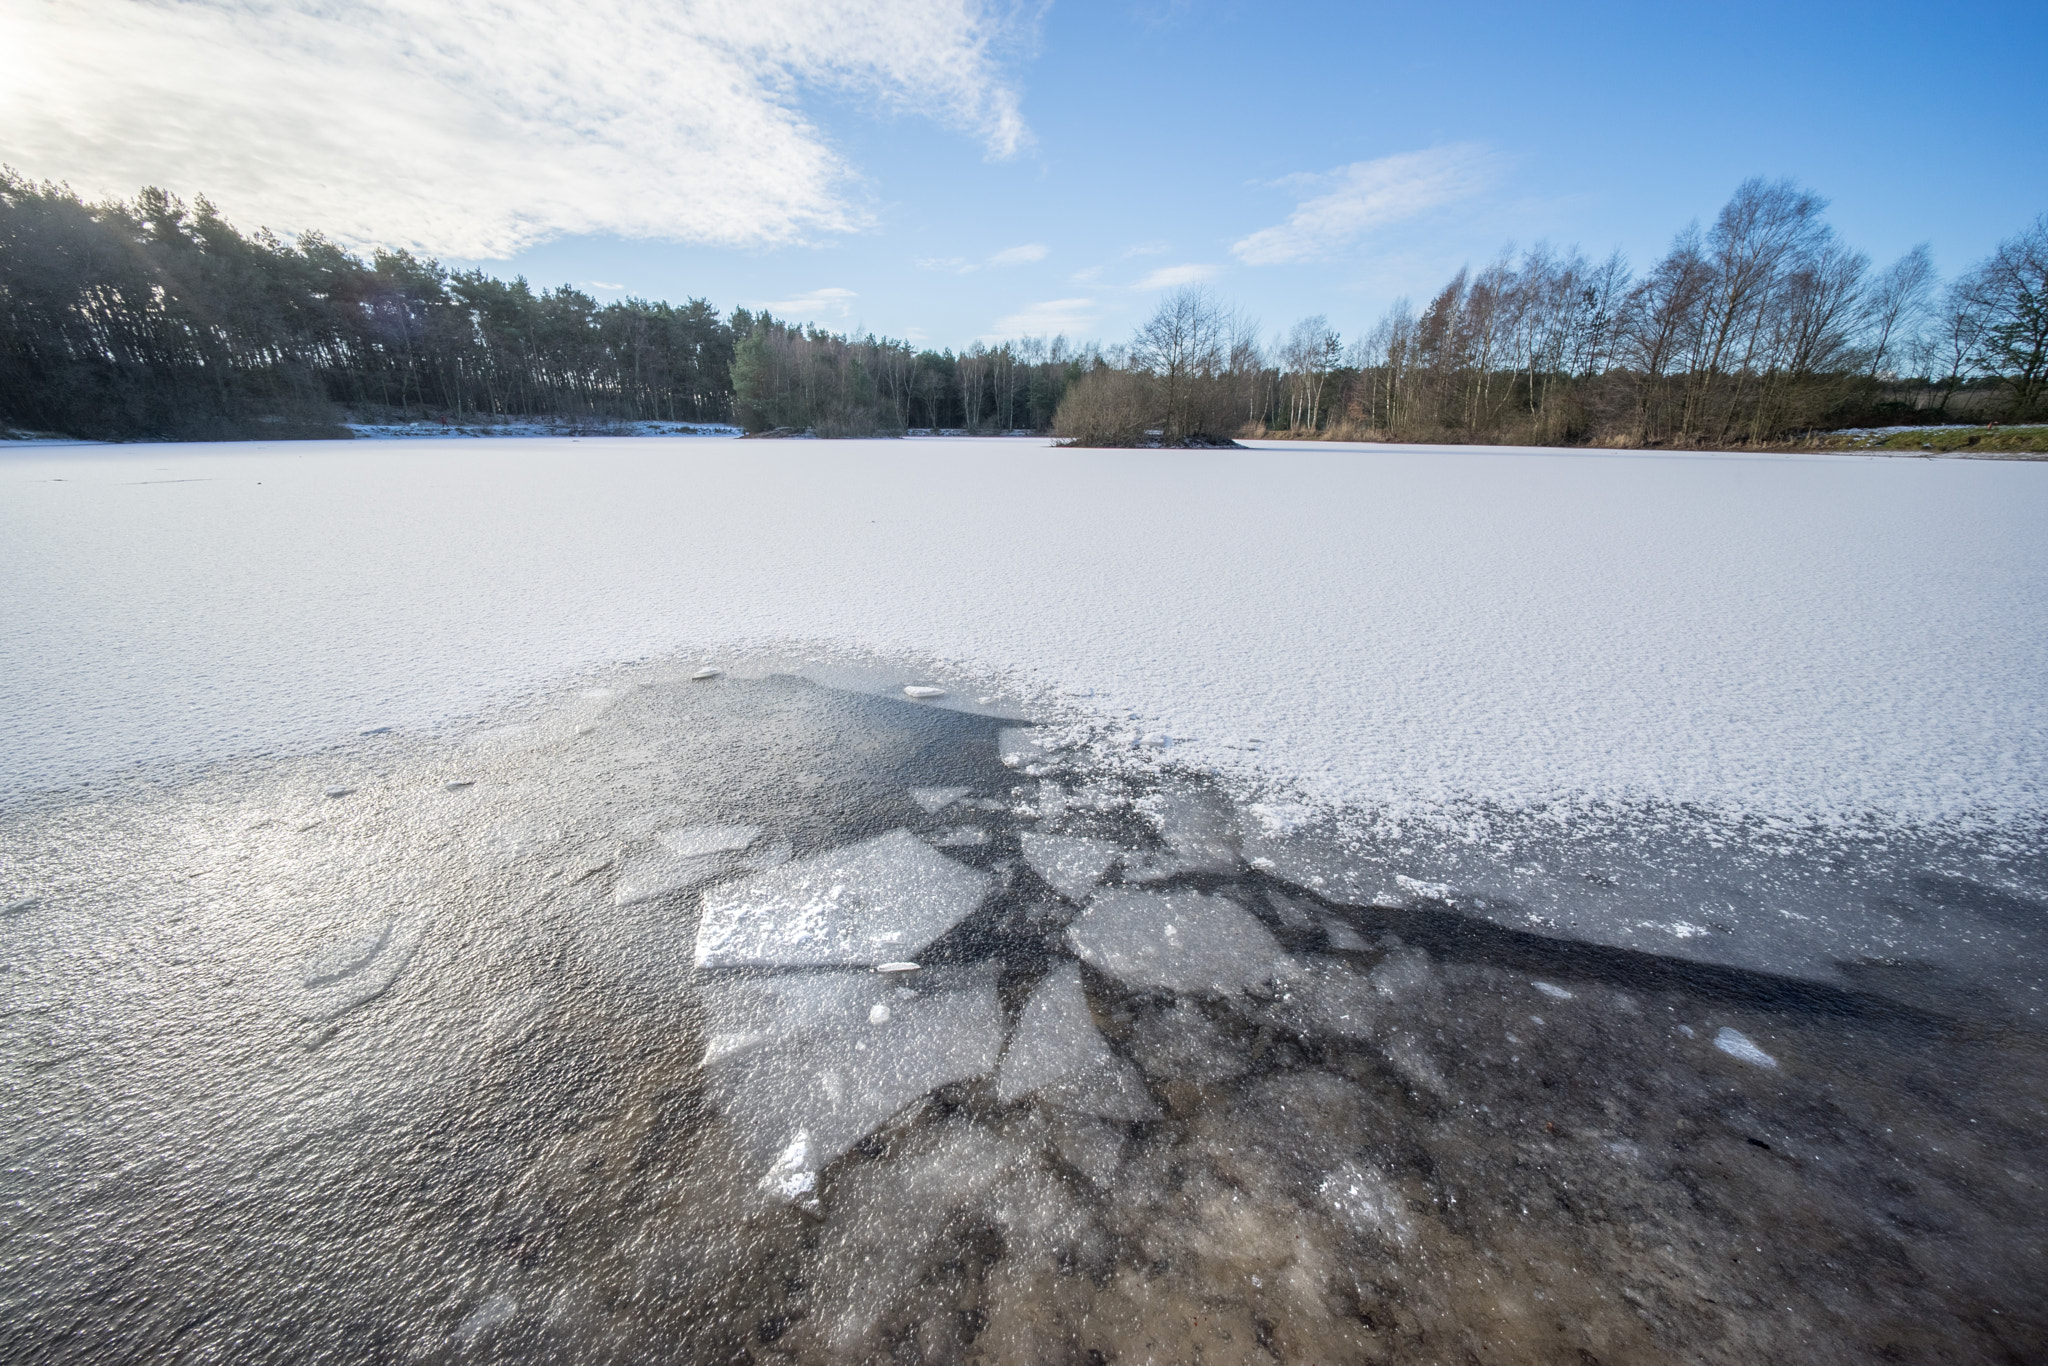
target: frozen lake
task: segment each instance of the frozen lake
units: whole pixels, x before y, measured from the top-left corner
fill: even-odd
[[[2048,808],[2048,471],[2029,463],[1319,446],[1245,453],[1065,452],[1028,440],[846,442],[591,439],[70,448],[0,458],[0,566],[11,589],[0,649],[0,783],[13,790],[72,782],[129,761],[305,747],[382,725],[418,728],[593,666],[675,651],[826,645],[935,660],[1078,696],[1086,713],[1171,742],[1186,760],[1268,778],[1311,803],[1410,811],[1581,798],[1657,800],[1776,815],[1932,819]]]
[[[0,644],[1,1351],[11,1358],[832,1360],[2000,1361],[2048,1351],[2044,819],[2048,470],[2026,465],[1335,448],[1201,455],[1050,452],[1025,441],[590,441],[43,450],[0,461],[0,553],[15,591]]]

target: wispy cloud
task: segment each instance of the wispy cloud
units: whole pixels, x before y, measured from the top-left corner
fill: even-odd
[[[1173,288],[1188,285],[1205,283],[1215,278],[1220,272],[1220,267],[1208,264],[1184,264],[1158,268],[1148,273],[1138,281],[1135,287],[1139,289]]]
[[[210,195],[233,221],[287,231],[317,227],[353,244],[403,245],[447,255],[493,259],[557,235],[589,232],[747,246],[806,240],[866,223],[847,191],[854,173],[800,108],[799,92],[828,87],[966,131],[996,157],[1014,154],[1030,137],[1000,56],[1037,13],[996,0],[721,0],[648,6],[625,0],[168,0],[14,0],[0,11],[0,119],[7,160],[28,175],[65,179],[88,194],[131,194],[145,182]]]
[[[1014,266],[1034,263],[1045,259],[1049,252],[1049,248],[1042,244],[1032,243],[1009,248],[998,252],[989,258],[988,264],[995,267]]]
[[[825,317],[845,318],[849,313],[852,300],[858,297],[855,291],[840,287],[827,287],[810,291],[786,300],[761,304],[761,308],[784,319],[797,322],[813,321]]]
[[[1132,245],[1122,253],[1123,258],[1128,258],[1164,254],[1172,245],[1166,240],[1153,240]]]
[[[1491,176],[1486,150],[1474,144],[1459,144],[1354,163],[1324,175],[1288,177],[1288,182],[1324,191],[1300,202],[1285,222],[1253,233],[1233,244],[1232,253],[1247,264],[1263,265],[1324,259],[1355,243],[1371,230],[1417,216],[1428,210],[1466,198],[1480,190]]]
[[[1094,325],[1095,300],[1088,298],[1070,298],[1033,303],[1016,312],[998,320],[984,339],[1012,338],[1030,336],[1078,335]]]
[[[958,256],[938,258],[920,258],[917,263],[920,269],[963,275],[987,268],[1001,268],[1037,263],[1049,255],[1050,249],[1042,244],[1032,243],[1004,249],[979,262]]]

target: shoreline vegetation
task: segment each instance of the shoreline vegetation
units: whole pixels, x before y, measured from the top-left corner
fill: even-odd
[[[0,170],[0,431],[92,440],[285,439],[446,430],[484,436],[518,429],[741,429],[754,436],[866,437],[925,431],[1050,434],[1069,446],[1219,448],[1245,438],[1664,449],[1787,449],[1999,457],[2048,451],[2048,378],[2048,213],[1944,285],[1923,245],[1880,270],[1833,234],[1821,198],[1789,181],[1746,181],[1706,228],[1690,224],[1648,271],[1542,245],[1458,274],[1419,310],[1400,300],[1363,336],[1347,341],[1320,316],[1302,320],[1278,338],[1200,288],[1172,293],[1128,342],[1109,345],[1033,337],[938,351],[882,336],[847,336],[738,307],[725,315],[706,301],[599,300],[569,285],[544,290],[388,250],[364,258],[311,231],[294,239],[235,229],[203,198],[188,206],[160,189],[101,203]]]

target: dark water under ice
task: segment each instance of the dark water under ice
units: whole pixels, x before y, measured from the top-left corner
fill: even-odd
[[[1366,846],[1258,830],[1206,785],[1030,746],[1014,723],[782,678],[701,680],[651,669],[458,737],[369,736],[345,751],[118,782],[0,812],[1,1354],[10,1360],[1481,1362],[2021,1361],[2048,1358],[2047,1093],[2039,837],[2010,830],[1888,846],[1779,841],[1774,874],[1736,886],[1705,837],[1636,849],[1637,874],[1573,872],[1569,849],[1495,851],[1502,868],[1544,866],[1541,897],[1488,888],[1469,844],[1459,886],[1410,877],[1382,896]]]

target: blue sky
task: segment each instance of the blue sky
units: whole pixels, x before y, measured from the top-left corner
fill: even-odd
[[[2048,207],[2048,164],[2037,113],[2048,101],[2048,5],[1623,5],[1062,4],[1019,10],[971,0],[865,5],[848,0],[715,0],[662,8],[605,0],[362,4],[340,21],[312,0],[20,1],[0,26],[0,160],[95,191],[130,193],[143,179],[212,196],[244,225],[321,226],[350,242],[404,241],[448,260],[609,296],[700,297],[942,344],[1026,332],[1121,340],[1171,283],[1202,281],[1276,330],[1311,312],[1354,334],[1397,296],[1430,294],[1459,266],[1542,240],[1648,263],[1690,218],[1709,218],[1744,176],[1792,176],[1833,200],[1832,222],[1881,264],[1923,240],[1952,274]]]

